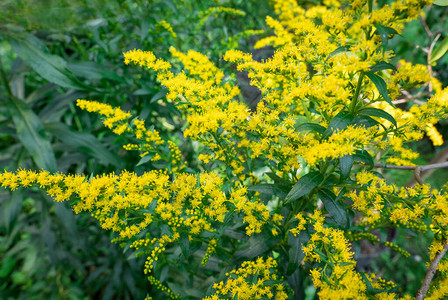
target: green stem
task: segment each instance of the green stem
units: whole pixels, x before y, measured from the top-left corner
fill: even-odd
[[[325,174],[329,165],[329,161],[326,160],[321,168],[320,172],[321,174]]]
[[[226,165],[229,165],[230,164],[229,161],[230,160],[228,154],[228,153],[222,144],[221,141],[220,141],[215,133],[210,133],[215,140],[217,144],[220,148],[224,150],[224,152],[226,160]]]
[[[354,96],[353,96],[350,108],[350,113],[354,114],[355,112],[356,107],[360,92],[362,84],[363,78],[365,76],[363,72],[362,72],[359,77],[358,79],[358,83],[356,88]]]
[[[309,111],[309,108],[307,107],[306,106],[303,99],[300,99],[301,104],[307,118],[310,123],[312,121],[312,117]]]
[[[324,181],[330,176],[331,176],[336,167],[336,164],[333,164],[328,167],[327,168],[325,172],[324,179],[322,182],[326,182]],[[327,171],[328,169],[328,173]]]

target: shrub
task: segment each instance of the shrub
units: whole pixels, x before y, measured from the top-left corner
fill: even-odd
[[[278,20],[268,17],[267,22],[276,35],[258,41],[255,47],[271,45],[277,49],[272,58],[260,62],[253,60],[251,55],[235,50],[226,51],[224,59],[249,73],[252,84],[260,88],[263,98],[253,112],[238,99],[240,92],[232,79],[200,53],[191,50],[185,54],[171,47],[170,53],[182,63],[183,71],[175,72],[172,64],[149,51],[133,50],[124,53],[126,64],[132,63],[156,72],[157,80],[168,89],[166,98],[175,105],[188,123],[182,135],[202,144],[201,153],[196,153],[202,165],[191,167],[179,147],[180,139],[163,139],[159,132],[120,108],[94,101],[78,100],[77,106],[100,115],[106,128],[130,140],[124,147],[127,151],[139,151],[143,161],[157,162],[160,168],[139,174],[128,171],[90,176],[20,170],[0,174],[2,187],[14,190],[19,187],[40,188],[57,201],[69,201],[75,213],[90,212],[102,228],[116,233],[114,240],[126,249],[136,249],[146,259],[144,270],[152,289],[153,297],[221,299],[283,299],[304,297],[303,285],[310,279],[321,299],[408,298],[391,280],[356,268],[361,240],[384,246],[408,259],[412,250],[374,233],[389,228],[405,228],[418,238],[432,231],[434,238],[428,250],[431,262],[427,274],[439,273],[434,279],[428,274],[416,296],[423,299],[429,289],[429,298],[440,299],[448,293],[447,262],[442,258],[447,249],[447,188],[434,189],[423,183],[419,175],[422,170],[439,166],[414,166],[419,154],[406,147],[406,143],[421,140],[426,133],[436,146],[444,142],[433,125],[448,115],[448,92],[424,65],[414,65],[401,59],[397,65],[391,64],[394,53],[387,48],[390,37],[400,33],[406,21],[417,18],[429,1],[399,1],[376,6],[372,1],[331,1],[304,9],[292,1],[273,1]],[[376,169],[393,167],[414,170],[419,183],[413,187],[399,187],[386,181]],[[393,104],[404,92],[420,86],[427,88],[432,95],[426,102],[404,111]]]
[[[176,136],[183,124],[174,105],[164,99],[166,91],[156,82],[154,74],[144,74],[136,68],[123,68],[122,51],[136,47],[155,50],[161,56],[168,57],[170,45],[176,45],[182,50],[193,49],[212,52],[215,60],[227,49],[247,45],[244,38],[263,22],[268,1],[227,1],[223,3],[208,1],[76,1],[32,1],[1,1],[0,6],[0,72],[2,80],[0,87],[0,169],[13,170],[20,168],[74,173],[95,174],[119,172],[124,169],[147,170],[155,168],[153,162],[139,163],[140,157],[121,148],[124,137],[115,135],[104,128],[98,118],[76,108],[76,98],[95,99],[128,109],[153,126],[164,137]],[[70,212],[69,203],[55,203],[41,191],[20,189],[11,193],[1,189],[0,194],[0,299],[61,298],[133,299],[145,298],[147,281],[140,273],[143,257],[136,259],[133,251],[124,252],[119,246],[110,243],[110,233],[94,226],[95,220],[86,215],[75,215]],[[211,11],[211,7],[233,8],[228,12]],[[184,149],[192,148],[192,143],[188,141],[182,144]]]

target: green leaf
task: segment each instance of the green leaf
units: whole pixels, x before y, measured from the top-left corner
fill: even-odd
[[[334,264],[330,261],[326,258],[328,258],[326,254],[325,254],[321,251],[319,250],[315,247],[313,247],[313,251],[317,253],[322,261],[324,262],[332,268],[334,267]]]
[[[128,222],[127,218],[126,217],[127,212],[124,210],[119,210],[118,215],[119,219],[125,224],[129,223]]]
[[[266,286],[273,286],[279,284],[283,284],[283,281],[281,280],[267,280],[263,282],[263,285]]]
[[[386,111],[376,108],[369,107],[361,109],[358,113],[359,115],[372,116],[382,118],[387,120],[393,124],[396,128],[397,124],[396,121],[393,116],[386,112]]]
[[[149,204],[147,208],[140,209],[136,210],[136,213],[140,215],[141,215],[145,214],[143,213],[154,214],[155,208],[156,210],[158,200],[157,199],[153,199],[155,200],[152,200],[150,204]]]
[[[351,169],[353,165],[354,161],[353,157],[350,155],[345,155],[341,157],[340,156],[339,162],[340,160],[341,178],[342,179],[347,178],[350,174]]]
[[[334,131],[339,130],[345,129],[352,121],[354,117],[354,116],[347,111],[343,110],[342,110],[331,120],[328,127],[325,131],[323,135],[323,138],[328,138]]]
[[[342,47],[339,47],[329,54],[325,61],[326,62],[332,57],[339,53],[345,52],[349,51],[349,47],[345,46],[340,46]]]
[[[323,181],[323,177],[321,173],[319,172],[312,172],[305,175],[299,179],[288,194],[285,199],[285,203],[288,203],[292,201],[295,201],[301,197],[308,194]]]
[[[432,3],[437,5],[440,6],[448,6],[448,0],[436,0]]]
[[[389,35],[394,35],[399,33],[395,30],[395,29],[377,24],[378,25],[374,25],[376,29],[376,34],[380,35],[383,45],[383,50],[385,49],[388,43],[389,37]]]
[[[356,161],[362,162],[372,166],[372,168],[374,164],[372,156],[365,150],[356,150],[354,156],[353,154],[353,159]]]
[[[340,225],[345,228],[347,224],[347,215],[346,210],[342,204],[336,199],[336,195],[329,189],[327,188],[323,188],[318,191],[317,195],[322,201],[324,206],[332,218]]]
[[[294,236],[292,233],[288,232],[288,246],[290,247],[288,253],[289,258],[289,262],[288,263],[292,265],[287,268],[292,272],[294,272],[297,267],[302,261],[305,256],[305,254],[302,249],[302,246],[309,241],[309,235],[305,232],[307,231],[301,231],[298,236]]]
[[[371,70],[370,72],[374,73],[380,71],[388,69],[391,69],[395,71],[397,70],[395,66],[391,64],[384,61],[380,61],[380,62],[370,68]]]
[[[384,289],[380,289],[374,288],[373,287],[370,281],[366,276],[364,273],[360,273],[361,277],[362,275],[363,280],[366,284],[368,294],[373,295],[384,292],[385,291]]]
[[[61,228],[62,226],[65,230],[67,237],[68,238],[75,243],[76,243],[76,241],[80,239],[80,238],[76,221],[77,221],[73,212],[67,205],[66,203],[55,203],[54,206],[54,211],[55,215],[60,219],[58,220],[63,220],[62,225],[60,225]]]
[[[433,51],[430,58],[429,63],[432,63],[436,61],[444,55],[448,50],[448,34],[438,45]],[[447,1],[448,3],[448,0]]]
[[[45,129],[54,135],[65,144],[77,150],[77,151],[85,153],[95,158],[104,164],[108,164],[113,165],[119,168],[123,168],[123,163],[120,157],[103,146],[97,138],[90,134],[86,133],[80,133],[70,130],[65,124],[58,122],[53,123],[45,124]]]
[[[152,96],[149,102],[149,103],[153,103],[162,98],[167,94],[167,89],[161,89],[163,90],[159,91]]]
[[[172,229],[169,225],[165,224],[163,224],[160,226],[160,230],[162,234],[167,235],[172,235],[174,233]]]
[[[14,229],[14,224],[18,218],[22,209],[22,194],[18,191],[12,191],[6,199],[0,198],[0,211],[1,209],[0,218],[0,223],[2,229],[3,225],[8,234]]]
[[[55,156],[52,148],[50,142],[46,139],[41,121],[27,105],[27,104],[15,97],[9,97],[8,108],[12,116],[13,122],[16,128],[17,135],[20,141],[29,153],[39,169],[43,169],[52,172],[56,172],[57,168]]]
[[[250,260],[256,257],[261,255],[267,251],[268,251],[271,246],[278,242],[271,238],[266,238],[268,237],[261,235],[256,236],[251,236],[245,244],[245,248],[237,250],[234,254],[232,258],[236,261],[240,261],[241,259]]]
[[[218,128],[216,132],[216,135],[219,136],[224,132],[224,128],[221,126],[219,127]]]
[[[389,103],[392,107],[395,107],[392,102],[388,94],[387,87],[386,83],[385,82],[380,76],[376,75],[371,72],[364,73],[374,84],[385,101]]]
[[[106,79],[112,81],[116,81],[120,82],[124,80],[111,69],[99,64],[99,63],[91,61],[80,61],[76,62],[71,62],[67,64],[67,67],[74,75],[92,80],[97,80]]]
[[[182,253],[184,257],[184,258],[188,259],[188,258],[190,255],[190,242],[189,238],[187,234],[183,234],[181,237],[179,242]]]
[[[235,211],[231,211],[227,213],[224,219],[223,224],[224,225],[228,224],[234,217],[235,213]],[[221,228],[225,229],[224,227]]]
[[[274,173],[272,172],[267,172],[266,175],[268,175],[275,183],[284,187],[291,187],[291,186],[290,182],[280,177]]]
[[[36,266],[41,263],[40,262],[42,258],[40,255],[40,251],[38,251],[37,245],[30,245],[27,249],[25,255],[22,271],[26,274],[28,275],[37,273]]]
[[[2,261],[0,265],[1,266],[0,271],[0,278],[6,278],[10,274],[14,267],[16,263],[16,260],[11,256],[7,256],[3,258],[2,257]]]
[[[20,58],[24,61],[36,72],[45,79],[62,87],[78,89],[94,90],[76,79],[76,78],[67,67],[65,62],[61,57],[46,53],[45,45],[37,38],[30,34],[23,34],[19,36],[15,35],[8,36],[8,40],[11,46]]]
[[[379,124],[379,122],[368,116],[365,116],[359,115],[355,117],[351,123],[352,124],[357,125],[357,127],[362,127],[369,128],[375,126]]]
[[[342,267],[346,266],[350,266],[356,264],[352,262],[341,262],[336,264],[339,266],[344,266]]]
[[[252,284],[253,284],[255,285],[258,281],[258,268],[257,270],[253,276],[252,281],[251,279]]]
[[[249,187],[248,190],[251,191],[260,192],[258,193],[269,195],[273,195],[283,199],[288,193],[286,189],[276,184],[260,184],[258,185]]]
[[[304,123],[296,127],[296,131],[313,131],[322,134],[325,132],[326,128],[318,124],[314,123]]]
[[[145,156],[140,159],[136,166],[139,166],[144,164],[150,161],[154,156],[153,154],[146,154]]]

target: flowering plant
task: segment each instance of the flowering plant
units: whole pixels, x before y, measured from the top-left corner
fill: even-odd
[[[146,126],[145,122],[118,108],[94,101],[78,100],[78,107],[103,116],[104,125],[119,135],[129,136],[130,143],[123,147],[130,151],[139,151],[142,163],[152,161],[163,167],[140,174],[127,171],[90,177],[21,170],[1,173],[0,184],[7,188],[39,186],[57,201],[70,201],[75,213],[90,212],[103,228],[117,233],[114,241],[146,257],[144,272],[152,286],[172,298],[237,299],[286,299],[300,296],[302,277],[309,275],[321,299],[397,299],[410,299],[410,295],[400,295],[395,284],[374,274],[356,269],[357,245],[361,240],[383,245],[408,258],[409,253],[405,248],[374,234],[375,230],[393,227],[406,228],[418,234],[430,230],[434,231],[434,240],[429,250],[431,259],[430,272],[441,271],[435,280],[427,276],[417,296],[438,299],[448,295],[448,261],[441,259],[447,249],[448,219],[448,196],[446,188],[433,190],[422,182],[412,187],[399,187],[389,183],[373,168],[394,165],[415,169],[417,178],[422,168],[412,163],[419,154],[406,147],[407,142],[420,140],[426,132],[436,146],[444,142],[433,125],[448,115],[448,93],[424,66],[401,61],[396,65],[391,64],[394,53],[387,49],[388,40],[402,30],[406,21],[416,18],[430,1],[422,0],[401,0],[381,6],[374,5],[373,1],[331,1],[305,9],[292,0],[278,0],[273,2],[278,19],[268,17],[266,21],[276,34],[258,41],[255,47],[273,46],[277,49],[272,57],[260,62],[253,59],[251,55],[235,50],[225,53],[225,60],[248,72],[252,84],[260,89],[263,97],[254,111],[238,100],[239,90],[230,77],[209,61],[205,55],[192,51],[185,54],[171,47],[171,54],[182,63],[184,70],[176,73],[170,63],[146,51],[134,50],[124,53],[126,64],[133,63],[156,72],[158,81],[168,89],[167,99],[175,104],[189,124],[182,135],[202,144],[202,151],[197,157],[203,164],[195,171],[185,160],[178,140],[163,140],[157,131]],[[393,103],[403,92],[419,86],[427,87],[434,95],[421,105],[414,105],[408,112],[397,108]]]

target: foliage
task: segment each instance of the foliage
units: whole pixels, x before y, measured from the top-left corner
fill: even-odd
[[[173,71],[181,64],[158,57],[151,51],[133,50],[124,53],[126,64],[132,63],[154,71],[156,79],[167,89],[166,102],[175,106],[188,125],[177,119],[184,136],[202,144],[203,151],[194,154],[203,163],[195,164],[180,147],[183,140],[153,127],[147,127],[145,120],[114,106],[94,101],[78,100],[77,104],[81,109],[99,114],[105,126],[123,139],[125,151],[139,151],[143,163],[151,164],[146,172],[105,173],[94,176],[19,170],[0,174],[1,185],[13,191],[20,187],[43,190],[58,202],[68,201],[76,214],[87,210],[97,220],[102,228],[114,232],[114,240],[127,250],[133,249],[146,259],[144,269],[154,297],[221,299],[274,299],[303,298],[304,282],[311,279],[321,299],[380,299],[411,298],[400,292],[396,284],[375,274],[355,268],[364,242],[389,248],[406,260],[410,255],[405,242],[398,244],[377,233],[392,227],[411,231],[417,240],[424,234],[434,238],[427,252],[430,260],[442,251],[447,239],[447,187],[431,190],[431,186],[422,184],[407,188],[388,183],[373,167],[387,164],[412,166],[419,155],[405,144],[419,140],[426,134],[436,146],[444,142],[434,125],[448,115],[448,92],[425,66],[400,60],[397,65],[391,64],[394,54],[389,48],[389,39],[403,30],[404,23],[417,17],[429,2],[417,0],[378,5],[370,1],[333,1],[305,9],[293,1],[273,1],[278,20],[268,16],[266,21],[276,34],[256,42],[255,47],[273,46],[277,49],[272,58],[259,62],[243,51],[231,50],[225,53],[224,60],[236,64],[238,70],[246,70],[253,84],[261,90],[263,97],[254,112],[238,100],[240,91],[230,76],[199,52],[170,48],[171,55],[183,65],[183,71]],[[406,112],[393,104],[402,93],[418,87],[434,92],[424,103],[414,105]],[[442,260],[430,292],[430,298],[441,298],[447,295],[446,260]]]
[[[217,62],[219,53],[238,46],[247,47],[243,39],[254,32],[250,29],[261,28],[268,1],[227,1],[221,4],[207,1],[61,1],[3,1],[0,5],[0,66],[2,82],[0,96],[0,168],[10,170],[20,168],[79,173],[119,172],[124,169],[152,169],[157,167],[143,160],[138,168],[140,157],[121,150],[122,136],[118,138],[102,127],[98,119],[77,109],[73,102],[78,98],[95,98],[132,109],[166,137],[172,137],[183,125],[173,104],[163,98],[166,91],[157,84],[153,75],[122,67],[122,50],[137,48],[153,49],[160,53],[168,53],[169,45],[179,45],[180,49],[213,50]],[[0,298],[98,298],[142,298],[147,291],[146,280],[140,274],[142,258],[135,259],[135,252],[126,252],[111,243],[109,233],[98,230],[88,216],[72,216],[67,204],[54,205],[43,193],[36,191],[2,192],[0,196]],[[212,7],[231,8],[238,12],[213,12],[205,14]],[[183,149],[187,152],[193,145],[185,141]],[[204,26],[196,26],[201,19]]]

